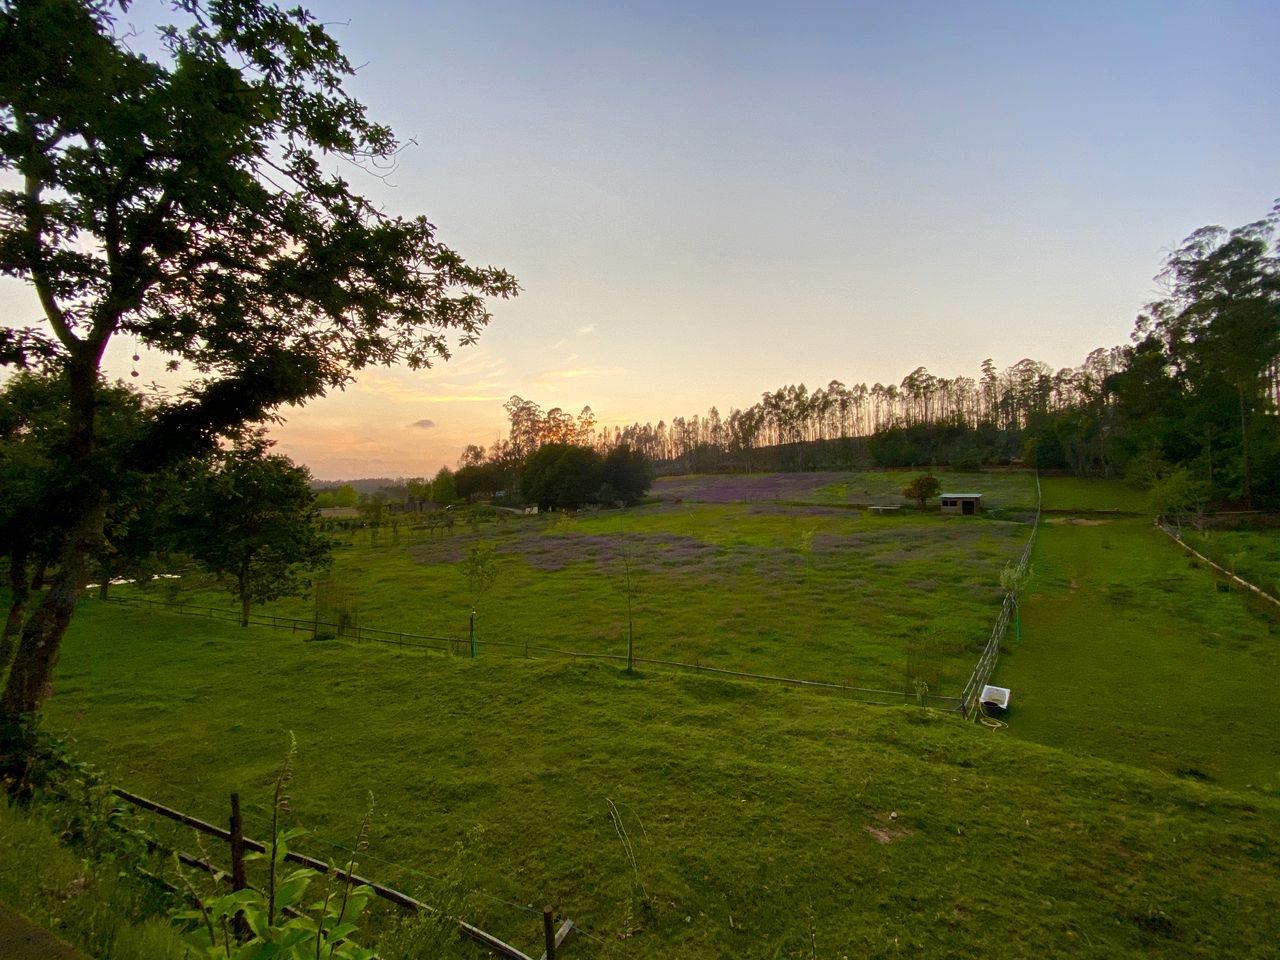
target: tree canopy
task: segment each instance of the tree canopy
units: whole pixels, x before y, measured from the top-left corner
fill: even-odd
[[[416,369],[447,358],[455,345],[471,343],[490,319],[485,298],[513,296],[518,286],[505,270],[471,266],[438,239],[429,220],[389,215],[352,189],[340,171],[391,160],[401,144],[343,89],[353,67],[321,24],[302,9],[284,10],[262,0],[184,0],[173,8],[182,22],[161,29],[162,56],[140,54],[117,19],[125,0],[11,0],[0,8],[0,165],[12,185],[0,191],[0,270],[32,285],[44,314],[38,323],[3,331],[0,356],[4,361],[62,371],[68,384],[68,459],[77,482],[73,521],[58,578],[28,622],[0,709],[10,716],[37,709],[103,527],[107,496],[101,477],[74,468],[90,463],[99,435],[96,413],[100,366],[107,344],[118,335],[165,356],[186,381],[177,395],[158,401],[148,429],[134,447],[136,464],[156,468],[212,446],[215,437],[347,384],[365,365],[403,362]]]
[[[182,544],[186,551],[215,574],[226,579],[240,606],[242,626],[248,626],[251,605],[305,592],[311,587],[310,574],[330,565],[332,545],[312,523],[316,510],[308,472],[283,456],[270,454],[261,436],[251,436],[219,454],[192,474],[183,502],[184,515]]]
[[[941,489],[941,482],[931,474],[916,476],[906,487],[903,491],[903,497],[916,500],[921,510],[925,508],[927,500],[937,495]]]
[[[603,480],[603,459],[598,453],[587,447],[564,443],[547,443],[530,453],[526,459],[521,477],[521,488],[523,496],[543,509],[562,508],[574,509],[590,502],[596,502]]]

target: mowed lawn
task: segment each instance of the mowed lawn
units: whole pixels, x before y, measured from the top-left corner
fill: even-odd
[[[1099,518],[1095,510],[1137,507],[1133,492],[1117,485],[1111,498],[1102,482],[1083,488],[1076,481],[1044,480],[1045,508],[1060,511],[1040,527],[1032,562],[1035,570],[1022,604],[1023,638],[1019,645],[1008,641],[994,681],[1013,690],[1009,732],[1014,736],[1191,778],[1271,791],[1280,790],[1280,739],[1276,735],[1280,706],[1280,632],[1275,612],[1240,592],[1226,592],[1212,572],[1194,563],[1144,517]]]
[[[526,645],[593,654],[626,655],[629,593],[636,657],[912,694],[920,677],[935,696],[959,694],[1000,609],[1000,569],[1019,555],[1031,530],[1029,524],[1000,510],[1035,510],[1034,476],[1025,472],[962,476],[962,484],[991,489],[993,514],[977,517],[943,517],[936,510],[877,517],[853,506],[871,489],[883,498],[905,485],[914,473],[818,474],[681,478],[657,484],[658,502],[632,509],[503,518],[496,522],[461,524],[445,536],[381,532],[375,545],[366,532],[348,538],[336,553],[332,581],[363,627],[458,639],[466,638],[472,597],[462,561],[478,544],[492,543],[497,555],[497,580],[476,604],[480,656],[521,655]],[[174,595],[190,602],[230,607],[229,598],[220,588],[153,587],[146,596]],[[311,601],[285,600],[261,607],[262,612],[311,620],[316,608]]]

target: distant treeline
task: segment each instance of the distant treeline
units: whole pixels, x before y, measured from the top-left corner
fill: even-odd
[[[582,446],[603,453],[625,447],[645,455],[659,473],[806,470],[945,465],[963,469],[1014,462],[1086,476],[1128,476],[1155,490],[1171,510],[1201,509],[1210,504],[1280,506],[1280,248],[1274,240],[1278,211],[1268,217],[1231,231],[1212,226],[1196,232],[1171,255],[1157,279],[1168,293],[1139,317],[1129,345],[1094,349],[1078,367],[1058,369],[1026,358],[1001,371],[986,359],[978,377],[938,377],[919,366],[896,384],[846,385],[837,380],[811,391],[802,383],[766,392],[751,406],[650,423],[599,429],[590,406],[576,415],[514,396],[506,404],[509,434],[488,447],[468,445],[459,462],[459,480],[468,471],[490,489],[518,489],[522,464],[546,443]]]

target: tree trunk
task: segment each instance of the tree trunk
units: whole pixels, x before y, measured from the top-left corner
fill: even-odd
[[[1253,510],[1251,469],[1245,399],[1243,388],[1238,388],[1239,408],[1241,429],[1243,477],[1246,509]]]
[[[15,719],[23,715],[36,713],[52,692],[52,678],[62,640],[73,614],[80,594],[90,578],[94,557],[102,537],[105,511],[100,499],[96,503],[86,504],[71,531],[67,548],[53,582],[42,603],[25,625],[0,703],[0,717]]]
[[[30,593],[30,580],[28,576],[25,550],[15,549],[11,555],[9,576],[12,599],[3,632],[0,636],[0,681],[4,679],[5,673],[12,658],[21,632],[22,623]]]
[[[247,582],[247,572],[242,571],[238,579],[239,596],[241,612],[240,617],[240,627],[245,628],[249,627],[250,605],[250,593],[249,586]]]
[[[48,568],[48,561],[42,558],[38,562],[36,570],[31,582],[31,586],[33,590],[41,590],[44,588],[46,576]]]

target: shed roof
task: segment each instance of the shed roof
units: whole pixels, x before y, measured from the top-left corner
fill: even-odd
[[[959,499],[981,499],[984,494],[978,493],[954,493],[944,492],[938,495],[942,498]]]

